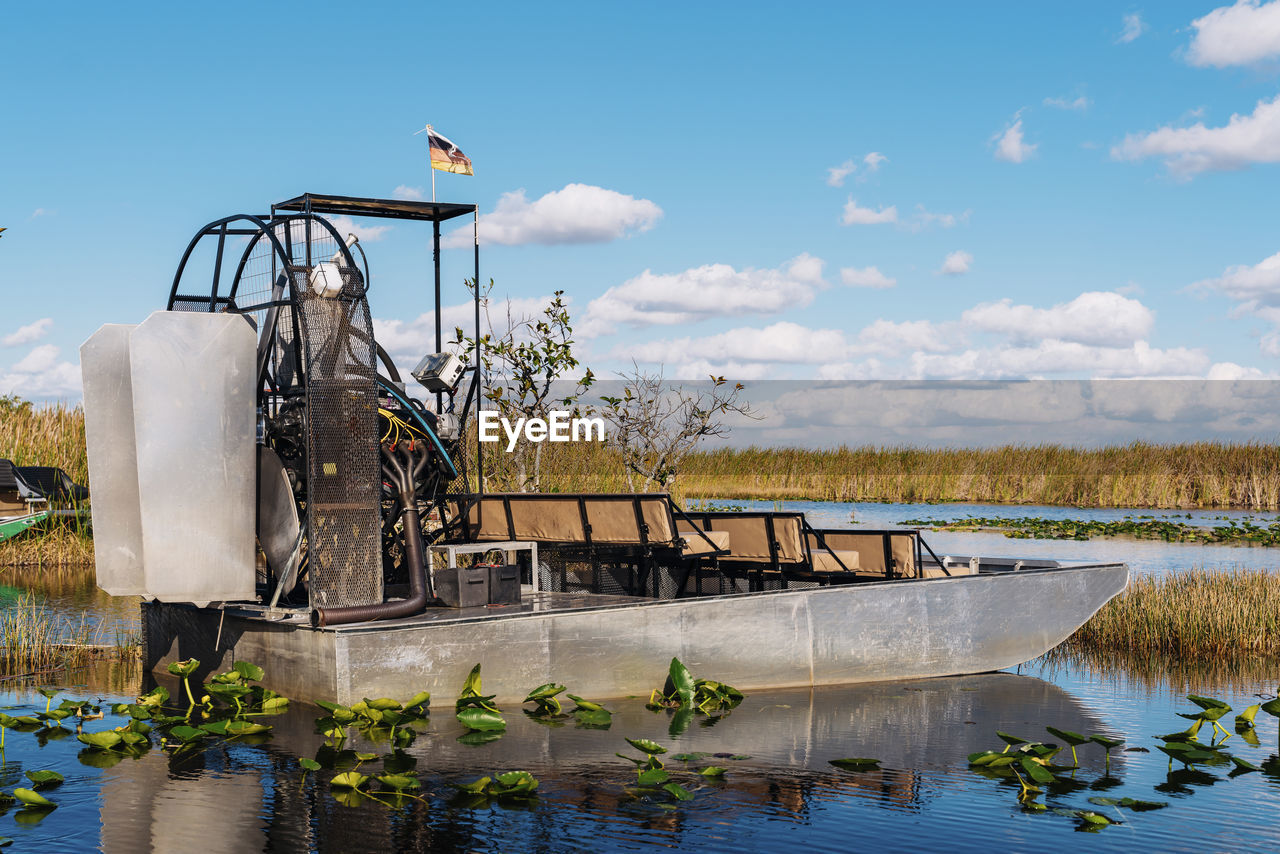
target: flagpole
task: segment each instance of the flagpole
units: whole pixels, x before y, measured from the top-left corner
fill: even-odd
[[[429,168],[431,173],[432,185],[432,198],[433,204],[436,200],[436,191],[435,168],[431,160],[431,153],[430,138],[432,127],[429,123],[425,126],[428,132],[428,142]]]

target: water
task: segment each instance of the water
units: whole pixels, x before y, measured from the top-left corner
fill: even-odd
[[[1127,563],[1134,573],[1162,574],[1198,566],[1213,570],[1230,570],[1238,567],[1280,569],[1280,549],[1242,543],[1224,544],[1177,543],[1122,537],[1098,538],[1086,541],[1062,540],[1011,539],[998,532],[924,531],[924,539],[939,557],[949,554]],[[784,510],[803,512],[813,528],[863,527],[868,529],[901,527],[902,521],[914,519],[951,520],[973,517],[1037,517],[1051,519],[1079,519],[1106,522],[1141,517],[1205,527],[1224,526],[1226,518],[1266,526],[1280,518],[1274,513],[1222,510],[1163,511],[1146,509],[1058,507],[1029,505],[955,504],[902,504],[789,501],[781,502]],[[756,510],[773,510],[773,501],[734,501],[712,502]]]
[[[1156,662],[1116,664],[1053,660],[1034,662],[1008,673],[801,691],[752,693],[735,712],[708,726],[702,719],[674,734],[669,713],[647,711],[641,697],[609,701],[615,720],[609,731],[544,726],[510,707],[503,709],[510,728],[499,741],[472,747],[457,741],[463,730],[448,707],[433,709],[431,724],[407,751],[417,759],[424,800],[396,809],[371,800],[349,807],[334,799],[325,772],[303,776],[297,758],[315,756],[323,741],[313,725],[321,710],[300,705],[271,720],[274,734],[261,744],[223,743],[189,759],[170,758],[157,744],[143,757],[100,768],[73,737],[49,738],[41,748],[35,734],[8,732],[0,772],[0,790],[26,785],[22,771],[47,768],[63,772],[67,783],[46,794],[60,806],[46,815],[0,805],[0,835],[16,839],[15,850],[70,851],[198,850],[204,854],[226,851],[529,851],[677,849],[707,851],[771,851],[802,844],[807,850],[1048,850],[1070,846],[1102,851],[1273,851],[1280,847],[1274,816],[1280,804],[1280,741],[1276,720],[1260,713],[1257,748],[1234,735],[1227,748],[1267,770],[1231,778],[1224,767],[1171,775],[1153,736],[1186,726],[1174,712],[1194,710],[1185,693],[1220,695],[1239,710],[1277,691],[1280,663],[1168,672]],[[967,754],[1001,746],[996,730],[1049,741],[1044,725],[1118,737],[1151,753],[1114,751],[1109,770],[1097,745],[1080,746],[1081,769],[1061,777],[1040,799],[1051,808],[1095,810],[1123,822],[1082,837],[1073,817],[1022,811],[1014,784],[985,778],[968,768]],[[1117,538],[1090,541],[1012,540],[999,535],[939,532],[926,535],[935,552],[1126,561],[1138,572],[1173,573],[1195,565],[1273,567],[1279,550],[1244,546],[1177,544]],[[992,515],[1119,519],[1127,511],[945,504],[904,505],[785,502],[785,509],[804,511],[816,528],[845,526],[894,527],[905,519]],[[45,607],[76,618],[82,614],[105,633],[137,631],[136,600],[114,600],[96,591],[88,568],[77,574],[2,579],[41,594]],[[695,799],[678,805],[634,797],[635,770],[614,752],[636,755],[623,738],[649,738],[668,747],[667,766]],[[463,802],[454,785],[517,768],[540,779],[538,797],[527,804]],[[62,685],[70,695],[126,700],[141,691],[140,675],[112,668],[70,678],[82,683]],[[674,753],[725,754],[707,761],[729,768],[722,782],[685,773]],[[1268,523],[1270,515],[1221,512],[1162,514],[1128,511],[1210,526],[1226,515]],[[1139,813],[1087,802],[1096,795],[1168,802],[1166,809]],[[0,693],[9,714],[43,709],[43,697],[17,689]],[[841,757],[878,757],[882,770],[854,774],[828,764]],[[92,732],[124,723],[110,714],[85,726]],[[654,687],[663,681],[665,662],[654,662]]]
[[[303,776],[296,758],[315,755],[323,742],[311,723],[321,710],[299,705],[275,719],[273,738],[259,745],[220,745],[188,759],[169,758],[160,748],[104,768],[81,764],[82,746],[72,736],[50,741],[41,749],[32,734],[8,732],[0,783],[7,791],[25,782],[21,771],[48,768],[64,773],[67,783],[46,794],[60,806],[44,817],[13,808],[0,817],[0,833],[41,851],[196,850],[214,852],[368,850],[510,851],[629,850],[657,847],[712,851],[772,851],[801,842],[809,851],[918,850],[929,841],[952,850],[1045,850],[1075,844],[1098,850],[1199,850],[1206,838],[1216,850],[1275,850],[1280,840],[1273,818],[1280,803],[1280,765],[1232,779],[1220,768],[1170,775],[1162,753],[1114,753],[1108,771],[1097,745],[1079,747],[1081,767],[1042,798],[1051,808],[1094,809],[1124,822],[1082,840],[1076,819],[1054,814],[1027,814],[1017,805],[1015,787],[970,771],[966,754],[1002,745],[994,730],[1049,740],[1043,725],[1126,738],[1128,746],[1154,746],[1152,735],[1181,727],[1173,711],[1191,708],[1171,687],[1040,664],[1007,673],[801,691],[755,693],[712,727],[695,723],[673,736],[669,712],[648,712],[639,698],[609,702],[615,720],[609,731],[547,727],[507,708],[508,732],[498,741],[472,748],[456,741],[463,731],[448,707],[433,709],[430,726],[407,751],[417,759],[424,800],[396,810],[369,799],[357,806],[341,806],[324,783],[327,772]],[[623,738],[649,738],[669,748],[666,767],[695,794],[693,801],[674,807],[629,796],[636,774],[614,751],[638,755]],[[462,803],[453,785],[514,768],[529,771],[542,782],[536,799],[527,804]],[[1256,763],[1279,762],[1275,719],[1260,716],[1260,747],[1249,747],[1233,736],[1230,748]],[[706,761],[729,768],[722,782],[685,774],[674,753],[723,753]],[[1095,795],[1168,802],[1163,810],[1137,813],[1087,803]],[[1227,696],[1240,709],[1258,692],[1275,689],[1275,670]],[[858,774],[835,769],[828,761],[846,757],[878,757],[883,769]],[[39,710],[43,697],[11,692],[0,697],[6,705]],[[110,715],[85,729],[104,729],[122,722]]]

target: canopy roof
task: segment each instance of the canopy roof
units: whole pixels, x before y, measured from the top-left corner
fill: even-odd
[[[438,202],[377,199],[306,193],[295,198],[273,205],[273,210],[298,211],[309,211],[313,213],[373,217],[440,222],[473,213],[476,209],[476,205]]]

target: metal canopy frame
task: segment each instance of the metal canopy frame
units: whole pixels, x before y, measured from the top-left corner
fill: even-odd
[[[433,240],[434,298],[435,320],[435,353],[443,350],[442,327],[440,249],[440,223],[470,214],[473,218],[474,273],[475,361],[475,380],[477,416],[483,399],[484,387],[483,370],[479,349],[481,333],[480,310],[480,274],[478,232],[478,206],[471,204],[382,199],[308,193],[271,206],[271,218],[275,219],[277,211],[295,211],[301,213],[356,216],[432,222]],[[477,494],[484,495],[483,457],[477,430],[476,456]],[[442,410],[442,393],[436,393],[437,411]]]

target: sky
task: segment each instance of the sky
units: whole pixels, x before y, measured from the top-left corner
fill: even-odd
[[[423,4],[26,4],[6,10],[0,37],[0,228],[0,392],[38,400],[79,400],[78,346],[103,323],[136,323],[163,306],[185,244],[207,222],[307,193],[430,199],[432,184],[422,126],[429,121],[474,160],[475,176],[436,174],[437,199],[479,205],[483,276],[519,312],[534,311],[557,289],[570,299],[580,359],[603,377],[637,364],[683,379],[722,374],[738,380],[1273,379],[1280,364],[1280,2],[1161,2],[1157,4],[794,3],[584,4],[471,3],[447,9]],[[379,338],[404,366],[432,348],[429,229],[419,224],[360,219],[338,225],[359,234],[372,268],[369,298]],[[463,304],[471,260],[469,223],[458,237],[446,228],[445,305]]]

